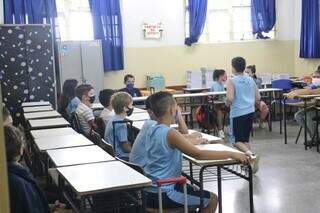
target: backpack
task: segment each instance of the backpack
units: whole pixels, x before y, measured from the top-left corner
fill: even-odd
[[[207,104],[199,106],[196,110],[196,119],[200,127],[205,130],[211,130],[216,128],[216,118],[214,112],[211,105]]]

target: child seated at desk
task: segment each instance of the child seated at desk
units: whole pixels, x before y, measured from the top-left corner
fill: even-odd
[[[68,120],[73,112],[75,112],[77,108],[81,101],[80,100],[76,95],[76,90],[78,82],[76,79],[68,79],[64,82],[63,87],[63,91],[60,98],[59,102],[59,106],[58,111],[62,116]]]
[[[47,213],[51,212],[60,211],[65,208],[64,204],[53,205],[51,211],[46,198],[43,192],[36,183],[31,173],[28,168],[23,166],[19,162],[23,154],[23,138],[22,134],[19,129],[11,125],[5,125],[4,128],[5,142],[7,162],[8,172],[9,191],[10,199],[10,205],[11,213]]]
[[[236,148],[250,156],[254,155],[251,149],[249,141],[253,123],[253,117],[255,110],[255,103],[260,100],[260,94],[257,86],[252,78],[244,74],[246,66],[246,62],[244,58],[240,57],[232,58],[232,70],[234,77],[230,79],[227,83],[227,105],[230,106],[230,128],[231,132],[230,141]],[[258,169],[259,156],[256,156],[255,161],[253,161],[252,170],[253,173],[257,173]]]
[[[109,121],[106,127],[105,133],[105,137],[106,142],[110,144],[114,147],[116,156],[121,159],[127,161],[129,160],[129,154],[131,151],[131,145],[128,140],[128,132],[126,123],[112,123],[118,121],[124,121],[125,118],[133,113],[133,102],[132,98],[128,93],[124,92],[118,92],[111,96],[111,104],[114,110],[115,114]],[[116,133],[114,137],[114,132]],[[115,127],[115,131],[114,130]]]
[[[178,109],[177,104],[171,93],[166,92],[155,93],[151,101],[152,111],[158,123],[150,127],[147,138],[148,143],[145,143],[146,150],[145,154],[147,157],[146,164],[144,168],[146,174],[153,182],[159,179],[172,178],[181,176],[182,172],[182,153],[184,153],[199,160],[214,160],[232,158],[241,162],[245,163],[249,161],[250,157],[241,153],[200,150],[175,129],[169,127],[177,115]],[[183,187],[178,184],[169,184],[162,187],[162,198],[163,208],[181,208],[184,204]],[[217,196],[207,191],[204,191],[204,212],[215,212],[217,205]],[[158,194],[157,187],[154,185],[146,189],[147,206],[153,208],[158,208]],[[201,192],[190,185],[187,185],[188,196],[187,197],[189,206],[200,206],[200,201],[199,197]]]
[[[255,103],[255,107],[260,111],[260,115],[259,126],[261,128],[263,128],[263,123],[265,120],[269,112],[269,109],[265,102],[260,100]],[[256,66],[254,65],[248,65],[245,71],[255,82],[259,90],[260,89],[262,88],[262,79],[257,77],[256,72]]]
[[[2,111],[3,115],[2,113],[3,119],[3,124],[4,126],[8,125],[12,125],[13,123],[12,117],[9,110],[4,106],[3,107],[3,113]]]
[[[151,101],[154,96],[155,95],[152,95],[147,98],[145,102],[146,106],[146,109],[150,117],[150,120],[146,120],[139,132],[133,144],[131,152],[129,157],[129,161],[142,167],[144,167],[146,163],[146,157],[145,153],[146,153],[145,143],[149,142],[147,139],[149,130],[152,126],[157,124],[157,120],[152,111],[151,102]],[[193,134],[188,134],[188,129],[186,124],[182,116],[181,117],[181,112],[180,108],[178,108],[177,114],[175,117],[175,121],[172,123],[177,123],[179,132],[184,135],[187,139],[192,139],[193,144],[204,144],[209,142],[206,139],[202,138],[201,134],[197,132],[191,133]]]
[[[75,113],[78,115],[81,131],[85,134],[83,135],[89,136],[90,134],[91,130],[96,128],[95,119],[93,112],[93,110],[89,107],[91,107],[95,100],[95,96],[93,87],[92,86],[87,84],[84,84],[77,87],[76,92],[77,97],[81,100],[81,102],[77,108]]]
[[[124,79],[124,83],[126,86],[126,87],[119,90],[119,91],[124,92],[125,92],[131,95],[131,97],[141,97],[142,95],[139,89],[135,87],[134,88],[135,78],[133,75],[129,74],[128,74],[126,75],[125,75]]]
[[[100,91],[99,95],[99,99],[100,103],[104,106],[104,108],[101,113],[100,116],[104,121],[105,123],[106,126],[108,122],[114,115],[114,112],[112,107],[110,103],[111,98],[114,93],[115,93],[114,90],[109,89],[105,89],[101,91]]]
[[[306,118],[306,122],[307,124],[306,128],[309,135],[311,139],[315,136],[316,130],[316,124],[314,120],[313,122],[313,119],[316,115],[316,109],[313,107],[307,107],[309,108],[299,110],[295,115],[295,119],[297,122],[301,127],[305,127],[305,121],[304,116],[306,111],[307,120]],[[320,70],[316,70],[313,75],[312,82],[312,83],[309,88],[295,90],[290,92],[287,96],[290,100],[300,95],[313,95],[320,94]]]
[[[225,138],[224,130],[223,127],[224,129],[223,123],[224,125],[224,120],[226,112],[225,102],[225,98],[224,94],[223,96],[219,95],[215,100],[214,110],[215,110],[217,118],[218,136],[223,139]],[[213,79],[214,81],[212,86],[210,90],[212,92],[224,92],[225,90],[225,83],[227,79],[227,76],[225,70],[216,69],[213,74]]]

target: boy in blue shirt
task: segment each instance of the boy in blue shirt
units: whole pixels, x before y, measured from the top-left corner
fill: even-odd
[[[218,136],[223,139],[225,138],[225,136],[223,128],[224,119],[226,111],[225,104],[225,96],[219,95],[218,95],[215,100],[214,103],[214,109],[216,113],[217,118]],[[227,76],[225,70],[220,69],[216,69],[213,74],[213,79],[214,81],[210,90],[212,92],[223,92],[225,91],[225,87],[224,86],[227,79]]]
[[[130,160],[129,159],[129,154],[131,151],[131,145],[128,140],[128,136],[127,125],[126,123],[116,123],[113,126],[113,122],[118,121],[123,121],[126,117],[131,115],[133,111],[133,105],[132,107],[133,102],[132,97],[128,93],[124,92],[118,92],[111,96],[111,104],[114,110],[115,114],[109,121],[106,127],[105,134],[105,140],[114,147],[116,154],[115,152],[116,157],[126,161]],[[115,139],[114,141],[113,129],[115,127]]]
[[[144,169],[147,176],[154,181],[161,179],[179,177],[182,173],[182,153],[183,153],[200,160],[214,160],[232,158],[246,164],[250,159],[250,157],[242,153],[230,152],[222,152],[216,151],[200,150],[175,129],[169,127],[170,125],[175,118],[178,110],[177,104],[171,93],[165,92],[159,92],[154,94],[151,101],[152,111],[158,123],[149,128],[147,139],[150,143],[145,143],[147,160]],[[181,208],[184,204],[183,187],[179,184],[169,184],[162,187],[162,198],[163,208]],[[215,212],[217,205],[217,196],[207,191],[204,191],[204,212]],[[156,185],[154,185],[146,189],[147,207],[158,208],[158,193]],[[187,185],[188,201],[188,206],[200,206],[200,194],[201,192],[190,185]]]
[[[126,92],[132,96],[133,97],[141,97],[142,95],[139,89],[134,86],[135,82],[135,77],[133,75],[129,74],[127,74],[126,76],[125,74],[124,80],[124,84],[127,86],[124,88],[120,89],[120,91],[125,92]]]
[[[253,155],[249,142],[250,134],[252,130],[253,118],[255,110],[255,105],[256,101],[260,101],[260,94],[256,84],[252,78],[244,74],[246,66],[246,62],[244,58],[240,57],[232,58],[232,70],[234,77],[230,79],[227,83],[227,106],[230,106],[230,115],[231,143],[241,151],[251,156]],[[252,167],[253,174],[258,171],[258,163],[259,159],[257,156]]]
[[[134,142],[132,148],[129,158],[129,161],[142,167],[146,166],[146,156],[145,154],[146,150],[145,145],[148,141],[148,132],[149,130],[152,126],[157,124],[157,120],[152,111],[151,102],[152,99],[154,95],[150,95],[146,100],[145,105],[146,103],[146,108],[150,117],[150,120],[145,121]],[[174,122],[178,124],[178,128],[180,133],[184,135],[187,139],[193,139],[193,143],[196,144],[204,144],[209,142],[205,139],[201,137],[203,136],[200,133],[196,132],[189,134],[188,133],[188,129],[179,109],[175,118]]]

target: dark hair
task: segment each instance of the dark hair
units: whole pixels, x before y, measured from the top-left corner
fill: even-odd
[[[169,107],[175,103],[175,101],[172,94],[168,92],[164,92],[162,91],[154,94],[153,95],[150,100],[152,109],[154,115],[159,118],[165,115]]]
[[[221,69],[217,69],[215,70],[214,71],[213,76],[213,80],[216,81],[218,80],[220,76],[224,75],[226,73],[225,70]]]
[[[66,113],[66,109],[69,103],[75,96],[75,92],[78,82],[76,79],[66,79],[63,85],[63,90],[60,98],[59,105],[59,110],[57,110],[63,114]]]
[[[147,110],[152,110],[151,102],[152,96],[151,94],[150,96],[148,96],[145,102],[146,111]]]
[[[126,74],[128,75],[125,75],[124,79],[124,83],[126,83],[126,82],[129,78],[133,78],[135,77],[131,74]]]
[[[101,104],[105,107],[108,107],[110,104],[111,97],[115,92],[114,90],[110,89],[103,89],[105,90],[101,90],[99,93],[99,100]]]
[[[21,132],[18,128],[15,127],[10,125],[11,126],[4,126],[5,143],[6,147],[6,151],[7,161],[14,161],[16,157],[20,155],[20,151],[22,147],[24,142],[23,140],[23,136]]]
[[[247,69],[250,69],[253,75],[251,76],[255,79],[257,79],[256,72],[256,66],[254,65],[249,65],[248,64]]]
[[[246,67],[246,60],[242,57],[235,57],[234,59],[233,57],[231,64],[232,62],[232,66],[237,72],[242,73],[243,73]]]
[[[82,96],[87,94],[92,88],[93,90],[93,87],[91,85],[87,84],[81,84],[83,85],[79,85],[76,89],[76,96],[81,100],[82,100]]]
[[[317,70],[313,73],[319,74],[320,76],[320,70]]]
[[[318,71],[320,71],[320,64],[317,68]]]
[[[4,122],[9,116],[11,116],[10,112],[4,105],[3,107],[3,113],[2,111],[3,115],[2,113],[3,119]]]

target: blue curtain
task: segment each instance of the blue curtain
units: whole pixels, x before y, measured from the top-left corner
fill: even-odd
[[[56,21],[54,20],[57,16],[57,12],[56,7],[55,0],[4,0],[4,20],[5,24],[49,24]]]
[[[89,0],[89,2],[93,20],[94,34],[95,39],[98,39],[102,41],[103,55],[104,66],[104,70],[107,71],[123,70],[124,66],[123,51],[123,41],[122,24],[119,0]]]
[[[185,39],[185,44],[189,46],[190,46],[194,43],[198,42],[199,39],[203,31],[205,24],[206,20],[207,8],[207,0],[188,0],[188,6],[187,10],[189,11],[189,37]]]
[[[276,11],[275,0],[251,0],[251,12],[252,24],[253,34],[256,34],[257,39],[268,39],[269,37],[263,35],[263,32],[267,33],[268,32],[272,30],[275,24],[276,20]]]
[[[320,12],[319,6],[320,6],[319,0],[303,0],[302,3],[302,14],[301,25],[300,48],[300,57],[303,58],[320,58],[320,22],[319,18]]]

